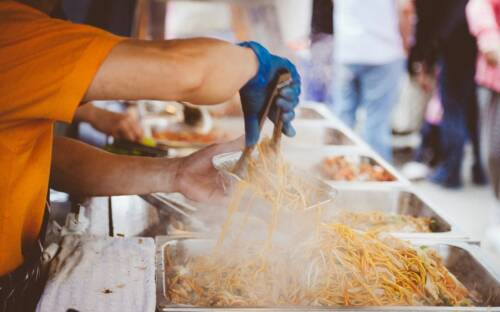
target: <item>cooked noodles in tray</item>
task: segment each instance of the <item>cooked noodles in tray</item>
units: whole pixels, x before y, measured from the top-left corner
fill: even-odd
[[[418,217],[407,215],[394,214],[377,211],[354,212],[348,211],[341,211],[333,218],[332,222],[346,225],[354,229],[372,232],[390,232],[413,233],[431,233],[434,226],[435,220],[430,217]]]
[[[344,224],[335,219],[325,220],[323,213],[326,203],[317,202],[318,187],[303,177],[296,176],[277,151],[266,141],[258,146],[258,154],[249,163],[245,178],[236,180],[225,216],[214,231],[214,238],[197,245],[172,246],[165,250],[165,266],[166,294],[171,304],[201,307],[251,307],[326,306],[330,307],[347,306],[387,306],[424,305],[471,306],[480,301],[477,293],[469,290],[447,269],[442,260],[433,250],[415,246],[384,233],[391,220],[382,214],[376,218],[339,215]],[[423,231],[427,230],[425,220],[408,218],[397,222],[417,227]],[[376,230],[362,231],[360,224],[383,224]],[[258,218],[262,223],[251,222]]]
[[[293,244],[289,243],[276,243],[270,248],[266,242],[257,240],[234,241],[221,247],[207,241],[203,243],[206,249],[186,248],[182,250],[167,248],[165,253],[167,294],[170,303],[202,307],[267,307],[290,306],[403,306],[410,305],[447,306],[471,306],[479,301],[479,295],[470,291],[449,272],[433,249],[413,246],[390,236],[382,237],[353,230],[344,224],[321,225],[319,236]]]

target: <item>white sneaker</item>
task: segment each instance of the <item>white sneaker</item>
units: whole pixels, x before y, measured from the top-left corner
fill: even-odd
[[[412,180],[421,180],[426,178],[430,171],[429,167],[426,165],[419,162],[413,161],[410,162],[405,164],[402,169],[401,171],[404,177],[405,176],[407,179]]]

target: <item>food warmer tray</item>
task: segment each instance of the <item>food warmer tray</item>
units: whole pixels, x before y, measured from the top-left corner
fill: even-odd
[[[166,248],[174,248],[178,244],[214,244],[213,240],[200,237],[186,236],[157,236],[156,241],[156,276],[157,298],[157,311],[164,311],[279,311],[404,311],[500,311],[500,279],[499,274],[492,261],[476,246],[465,243],[456,242],[419,240],[410,240],[413,246],[426,246],[435,250],[444,260],[445,265],[469,290],[478,292],[483,297],[484,301],[479,307],[407,306],[385,307],[341,307],[337,308],[325,307],[280,307],[246,308],[206,308],[187,306],[171,305],[165,295],[168,286],[165,279],[165,270],[164,255]]]
[[[372,185],[368,186],[359,184],[341,185],[336,187],[336,192],[335,197],[332,203],[326,206],[324,210],[326,220],[335,213],[342,209],[353,212],[376,211],[392,214],[404,215],[408,215],[416,217],[427,217],[432,218],[433,222],[432,228],[433,232],[427,233],[390,232],[390,234],[403,239],[417,239],[421,238],[426,239],[464,241],[472,242],[469,236],[464,233],[454,224],[446,218],[430,203],[407,187],[377,186]],[[185,200],[180,199],[177,201],[180,205],[162,200],[154,195],[143,195],[142,198],[152,205],[172,216],[178,222],[182,222],[185,231],[196,232],[203,232],[207,230],[209,226],[204,225],[204,221],[196,217],[196,213],[197,205]],[[189,206],[183,207],[183,200]],[[172,228],[172,231],[167,231],[168,234],[175,233]]]
[[[326,218],[340,209],[344,209],[351,212],[377,211],[392,214],[403,215],[407,215],[415,217],[428,217],[433,219],[432,233],[424,233],[392,232],[391,234],[403,239],[415,239],[419,238],[432,239],[441,239],[463,241],[471,242],[470,237],[465,234],[453,223],[440,213],[436,206],[426,200],[416,193],[410,188],[405,186],[401,187],[396,187],[385,185],[371,185],[367,186],[360,183],[355,183],[348,185],[338,185],[335,187],[337,191],[334,200],[325,210]]]
[[[408,180],[402,176],[396,169],[369,151],[358,147],[338,146],[327,146],[310,148],[306,148],[294,146],[284,146],[283,151],[284,158],[295,166],[309,172],[313,172],[318,176],[335,185],[342,184],[360,183],[367,184],[379,184],[399,186],[409,184]],[[321,168],[322,162],[325,158],[332,156],[344,156],[349,162],[363,164],[377,165],[386,170],[392,177],[394,181],[361,181],[357,180],[351,181],[338,181],[330,179],[323,174]]]
[[[336,127],[332,122],[325,120],[294,120],[293,125],[296,130],[296,135],[292,138],[282,136],[282,144],[288,146],[311,147],[335,145],[345,145],[351,146],[357,144],[353,135],[348,134],[348,132]],[[228,133],[230,138],[235,138],[244,135],[244,126],[241,118],[227,117],[229,118],[219,118],[214,121],[214,127],[224,133]],[[272,136],[274,125],[269,122],[263,124],[262,136]]]

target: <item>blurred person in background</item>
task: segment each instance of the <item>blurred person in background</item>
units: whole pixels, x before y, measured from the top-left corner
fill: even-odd
[[[334,27],[335,31],[334,42],[334,98],[333,111],[349,126],[354,128],[356,121],[356,114],[361,105],[365,108],[367,117],[364,123],[363,137],[378,153],[388,161],[392,161],[391,118],[391,112],[399,92],[399,83],[404,71],[405,45],[408,41],[409,33],[401,31],[410,28],[401,26],[412,22],[399,16],[408,17],[404,12],[411,6],[411,1],[385,0],[334,0]]]
[[[476,80],[479,85],[484,88],[487,94],[483,109],[482,120],[485,131],[486,151],[489,167],[489,175],[497,201],[496,207],[493,207],[493,212],[491,220],[492,227],[487,231],[486,238],[486,243],[490,245],[495,249],[497,253],[500,253],[500,0],[471,0],[467,6],[467,16],[471,32],[476,37],[479,51],[479,56],[477,64]]]
[[[486,177],[482,166],[480,154],[476,86],[474,80],[477,51],[475,41],[470,33],[465,16],[465,7],[468,0],[443,0],[437,1],[415,0],[417,19],[414,43],[410,51],[408,66],[410,74],[420,83],[424,90],[431,90],[436,74],[439,95],[443,109],[443,114],[440,126],[440,148],[442,159],[429,178],[432,182],[447,188],[458,188],[462,186],[461,171],[465,143],[469,137],[473,146],[474,162],[472,168],[472,177],[474,183],[481,185],[486,184]]]
[[[310,41],[311,41],[309,70],[305,72],[304,82],[306,91],[306,99],[324,103],[331,106],[332,102],[331,86],[332,74],[331,68],[333,61],[333,4],[332,0],[313,0],[312,6],[311,27]]]

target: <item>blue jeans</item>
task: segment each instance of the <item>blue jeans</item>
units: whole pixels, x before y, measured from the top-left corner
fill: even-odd
[[[364,106],[366,110],[367,116],[363,131],[363,136],[367,143],[387,161],[392,162],[391,125],[391,113],[399,92],[399,82],[404,70],[404,64],[403,60],[398,60],[390,63],[379,65],[349,64],[340,64],[335,67],[334,80],[334,102],[333,111],[341,120],[351,127],[355,127],[356,117],[356,112],[359,107]]]

